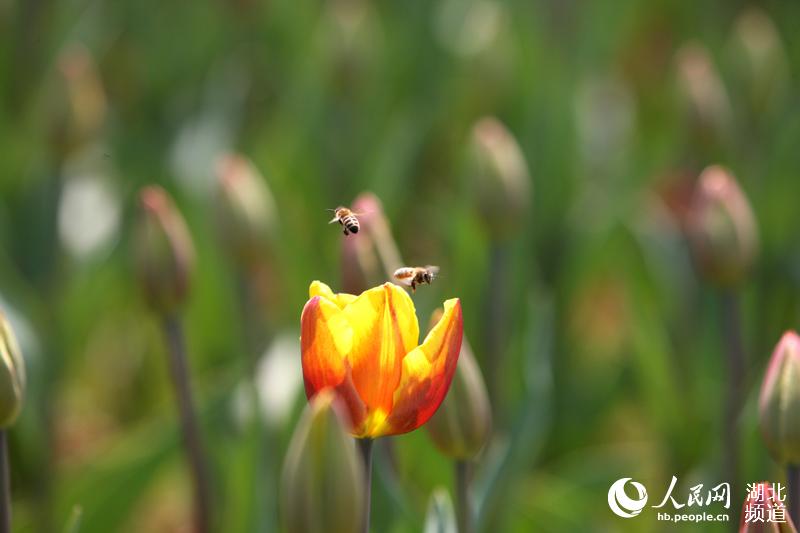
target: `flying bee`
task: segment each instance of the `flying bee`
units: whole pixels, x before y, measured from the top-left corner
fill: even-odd
[[[415,292],[416,286],[425,283],[429,284],[435,279],[439,272],[439,267],[435,266],[429,265],[424,267],[403,267],[398,269],[394,272],[393,277],[403,284],[408,285],[412,288],[412,292]]]
[[[343,232],[345,236],[349,235],[350,233],[355,234],[359,232],[360,224],[356,213],[343,206],[339,206],[334,210],[334,218],[329,221],[329,225],[338,221],[343,227]]]

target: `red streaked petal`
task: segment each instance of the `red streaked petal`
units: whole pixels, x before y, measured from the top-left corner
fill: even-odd
[[[388,414],[392,408],[395,390],[400,382],[403,357],[416,346],[419,338],[419,328],[413,303],[407,293],[399,287],[390,283],[366,291],[345,307],[343,312],[346,316],[352,330],[352,346],[348,358],[352,368],[353,381],[360,397],[372,412],[379,410]]]
[[[336,388],[346,377],[346,355],[350,349],[352,338],[352,330],[337,305],[323,297],[317,295],[307,302],[301,315],[301,343],[302,363],[306,394],[309,399],[318,391],[327,387]]]
[[[409,432],[423,425],[435,413],[449,389],[455,371],[463,335],[463,323],[461,307],[458,299],[452,299],[445,302],[444,307],[445,311],[443,317],[430,332],[422,344],[407,354],[403,360],[400,384],[394,394],[394,405],[387,421],[387,434],[399,434]]]

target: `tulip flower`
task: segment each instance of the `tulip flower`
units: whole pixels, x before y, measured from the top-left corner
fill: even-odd
[[[792,520],[788,514],[782,500],[785,495],[776,494],[773,483],[765,481],[748,486],[748,494],[743,505],[740,520],[739,533],[797,533]]]
[[[372,288],[357,296],[349,294],[336,294],[324,283],[315,280],[309,288],[310,299],[303,309],[301,321],[301,353],[306,393],[309,399],[325,388],[332,388],[345,403],[351,418],[351,433],[356,437],[370,439],[409,432],[425,424],[437,409],[447,393],[455,371],[461,346],[463,330],[461,307],[458,298],[445,301],[443,317],[432,329],[422,343],[418,345],[419,327],[413,302],[405,290],[391,282]]]

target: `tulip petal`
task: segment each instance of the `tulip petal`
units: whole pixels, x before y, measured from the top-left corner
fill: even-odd
[[[348,322],[336,304],[321,296],[315,296],[308,301],[303,310],[301,318],[301,343],[302,363],[306,393],[308,398],[312,397],[320,390],[327,387],[336,387],[344,381],[347,373],[347,364],[346,355],[350,350],[352,343],[352,331]]]
[[[309,298],[313,298],[316,296],[322,297],[330,301],[335,304],[341,309],[353,301],[357,298],[355,295],[344,293],[334,293],[330,287],[326,284],[316,280],[312,282],[309,288]]]
[[[391,412],[396,388],[400,382],[403,357],[418,344],[419,328],[413,303],[407,293],[397,285],[387,283],[366,291],[344,308],[343,313],[347,318],[352,331],[352,346],[348,358],[352,371],[353,381],[360,397],[371,411]],[[376,415],[376,426],[383,424],[380,415]]]
[[[403,360],[401,380],[394,394],[394,405],[390,415],[386,422],[386,434],[399,434],[409,432],[423,425],[435,412],[443,400],[450,386],[456,367],[463,337],[463,323],[461,307],[459,299],[452,299],[445,302],[444,306],[445,312],[441,319],[429,333],[422,344],[407,354]]]

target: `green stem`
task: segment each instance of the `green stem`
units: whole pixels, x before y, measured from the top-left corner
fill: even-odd
[[[724,412],[724,464],[725,474],[730,481],[734,494],[739,486],[739,438],[738,423],[742,402],[745,367],[745,357],[742,337],[741,318],[738,295],[734,292],[729,291],[722,294],[723,344],[726,352],[727,380],[727,391]]]
[[[369,438],[357,439],[363,461],[365,478],[365,483],[364,488],[365,492],[364,503],[364,513],[362,529],[362,533],[369,533],[370,527],[371,492],[372,470],[372,461],[374,440]]]
[[[470,501],[468,488],[469,486],[469,462],[462,460],[456,460],[455,465],[455,476],[457,515],[458,533],[472,533],[472,509]]]
[[[502,399],[500,395],[504,382],[505,352],[504,348],[507,301],[506,295],[509,255],[507,245],[493,240],[490,251],[489,264],[490,273],[488,277],[491,281],[486,290],[485,321],[485,354],[487,358],[487,382],[489,395],[496,420],[499,420],[502,412]]]
[[[211,500],[208,463],[202,444],[190,387],[185,341],[182,326],[179,318],[173,315],[164,318],[163,326],[169,350],[169,365],[177,402],[184,443],[192,477],[194,497],[196,529],[198,533],[209,533],[211,526]]]
[[[0,533],[10,533],[11,529],[11,515],[10,492],[10,479],[7,444],[7,434],[5,430],[0,430]]]
[[[795,526],[800,525],[800,466],[796,465],[788,465],[787,468],[788,511]]]

